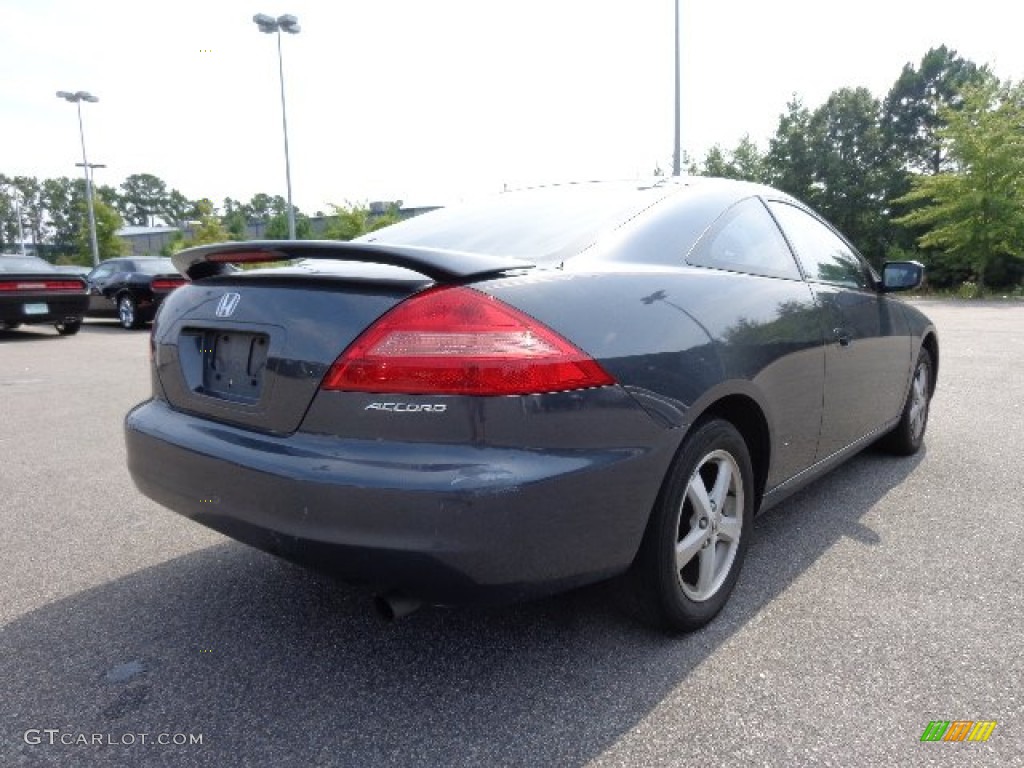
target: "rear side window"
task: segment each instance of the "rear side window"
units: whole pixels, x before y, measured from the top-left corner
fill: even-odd
[[[865,264],[844,240],[819,220],[802,210],[790,204],[772,201],[768,205],[791,243],[809,280],[863,290],[871,286]]]
[[[689,264],[763,276],[800,280],[801,276],[789,248],[776,223],[759,198],[749,198],[732,206],[710,229],[697,244],[687,259]]]
[[[96,268],[91,274],[91,278],[95,280],[107,278],[114,272],[114,264],[105,264]]]

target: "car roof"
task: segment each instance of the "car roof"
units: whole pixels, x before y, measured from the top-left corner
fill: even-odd
[[[38,256],[27,254],[23,256],[20,254],[0,254],[0,272],[15,273],[22,273],[44,271],[56,271],[55,266]]]
[[[709,223],[707,216],[720,214],[734,202],[755,195],[786,197],[782,193],[763,185],[737,180],[704,177],[682,176],[619,180],[574,182],[514,190],[426,213],[357,238],[355,242],[419,247],[520,258],[541,266],[555,266],[578,256],[628,225],[642,228],[664,216],[655,215],[669,208],[675,220],[688,220],[698,235]]]

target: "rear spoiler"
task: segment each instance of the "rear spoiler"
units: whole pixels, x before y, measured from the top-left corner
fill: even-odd
[[[411,246],[399,246],[368,242],[351,242],[327,240],[301,240],[297,241],[261,240],[222,243],[195,247],[181,251],[171,257],[176,268],[191,281],[231,273],[231,264],[268,262],[296,259],[340,260],[388,265],[409,269],[440,283],[455,283],[516,270],[532,268],[534,264],[518,258]]]

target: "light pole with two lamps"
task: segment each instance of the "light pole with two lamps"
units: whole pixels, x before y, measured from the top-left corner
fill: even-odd
[[[282,52],[281,45],[281,31],[291,34],[298,34],[300,30],[297,17],[293,15],[287,14],[274,18],[265,14],[257,14],[252,17],[261,32],[269,34],[277,33],[277,43],[279,63],[279,72],[286,171],[288,214],[289,240],[296,240],[296,227],[291,185],[289,151]]]
[[[99,264],[99,255],[90,168],[87,158],[81,110],[81,102],[96,103],[99,99],[88,92],[80,91],[73,93],[65,91],[57,91],[57,97],[77,105],[83,161],[81,165],[85,173],[86,193],[92,259],[94,268]]]

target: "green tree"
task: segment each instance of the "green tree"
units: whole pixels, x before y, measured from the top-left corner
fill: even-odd
[[[115,187],[108,185],[94,185],[93,188],[96,198],[102,200],[108,205],[112,207],[116,210],[120,211],[120,204],[119,195]],[[84,180],[81,180],[80,188],[83,190],[82,194],[84,195]]]
[[[192,230],[182,247],[190,247],[200,245],[224,242],[232,239],[218,216],[216,215],[212,201],[204,198],[196,202],[196,208],[199,215],[197,224]]]
[[[184,227],[190,219],[199,217],[197,203],[188,199],[175,189],[170,191],[162,202],[162,208],[159,212],[160,217],[168,226]]]
[[[52,245],[56,253],[70,255],[77,251],[77,237],[82,226],[85,213],[85,179],[71,179],[66,176],[53,179],[45,179],[42,184],[42,200],[47,212]]]
[[[235,210],[230,214],[223,216],[221,220],[231,240],[239,241],[247,239],[247,221],[243,213],[239,210]]]
[[[16,176],[9,180],[9,184],[17,190],[20,206],[25,237],[30,240],[38,246],[46,242],[48,233],[46,208],[43,200],[42,183],[36,177]],[[13,235],[17,234],[16,221]]]
[[[274,213],[274,201],[272,197],[264,193],[256,193],[243,208],[245,214],[250,223],[267,222]]]
[[[273,214],[266,225],[263,236],[267,239],[275,239],[284,240],[289,238],[288,218],[286,212]],[[296,240],[310,239],[312,235],[312,227],[309,216],[296,212]]]
[[[229,197],[225,197],[223,201],[221,221],[228,233],[231,240],[240,241],[247,239],[247,235],[248,219],[245,210],[245,205],[239,201]]]
[[[726,154],[717,144],[708,151],[698,171],[699,175],[745,180],[763,183],[768,180],[768,168],[765,157],[748,135],[744,135],[735,149]]]
[[[889,184],[894,177],[894,163],[884,141],[880,125],[881,104],[866,88],[843,88],[832,93],[827,101],[809,115],[802,138],[792,137],[794,144],[807,152],[802,158],[802,173],[809,173],[810,183],[799,196],[817,209],[855,243],[862,252],[878,265],[882,261],[890,243],[891,227],[888,218]]]
[[[885,99],[883,106],[882,126],[886,139],[902,166],[908,171],[934,175],[949,169],[948,150],[939,131],[946,123],[943,113],[959,108],[963,101],[963,93],[966,88],[984,83],[993,78],[987,67],[978,65],[957,55],[956,51],[943,46],[930,49],[924,56],[917,68],[907,63]]]
[[[134,174],[127,177],[120,186],[121,192],[119,199],[120,207],[119,212],[127,223],[138,226],[153,226],[155,216],[161,216],[167,211],[169,194],[165,182],[151,174]]]
[[[0,173],[0,252],[15,249],[15,245],[18,241],[18,225],[14,198],[20,194],[14,186],[11,179]],[[20,196],[17,202],[20,206]]]
[[[123,220],[116,210],[100,199],[94,199],[94,208],[97,242],[100,260],[121,256],[125,251],[125,244],[116,234],[124,225]],[[91,264],[92,254],[88,217],[83,194],[83,198],[78,205],[79,224],[75,239],[77,262],[83,264]]]
[[[401,201],[396,201],[389,204],[379,213],[372,210],[368,204],[347,202],[344,206],[329,204],[333,212],[328,220],[324,236],[328,239],[347,241],[398,222],[401,218],[400,213]]]
[[[224,242],[231,240],[230,234],[216,213],[212,200],[204,198],[195,202],[198,221],[188,234],[178,234],[160,251],[164,255],[170,255],[186,248],[200,245]]]
[[[942,109],[939,116],[946,123],[938,129],[938,135],[951,162],[951,170],[934,175],[922,175],[914,178],[911,191],[897,202],[922,205],[896,220],[901,224],[926,230],[918,239],[920,247],[941,249],[957,263],[971,269],[979,285],[984,286],[990,266],[998,260],[1018,261],[1024,254],[1024,83],[1004,84],[991,80],[964,91],[962,105]]]
[[[801,200],[813,205],[814,179],[814,160],[810,143],[811,113],[795,95],[787,105],[787,110],[779,116],[779,123],[774,136],[770,140],[765,162],[767,175],[771,184]]]
[[[697,170],[697,175],[713,177],[731,178],[732,170],[730,163],[720,145],[716,144],[707,151],[704,159]]]

